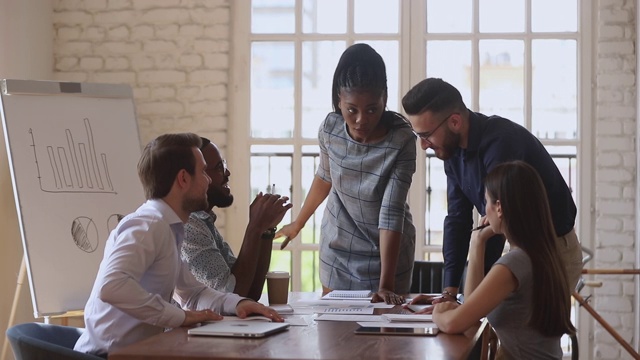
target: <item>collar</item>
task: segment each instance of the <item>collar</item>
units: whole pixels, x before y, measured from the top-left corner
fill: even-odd
[[[476,112],[469,111],[469,116],[468,123],[469,123],[467,147],[465,152],[469,152],[473,153],[478,151],[480,144],[482,136],[481,132],[482,120],[480,116]]]
[[[149,199],[145,204],[157,210],[166,221],[169,225],[174,235],[175,240],[178,250],[182,244],[184,237],[184,224],[177,214],[175,212],[164,200],[160,199]]]
[[[163,218],[171,225],[178,223],[182,224],[182,221],[172,208],[162,199],[151,199],[147,200],[146,204],[150,206],[160,212]]]
[[[194,217],[203,221],[205,221],[211,219],[211,223],[212,221],[214,224],[217,219],[217,215],[212,211],[199,211],[195,212],[192,212],[190,216]]]

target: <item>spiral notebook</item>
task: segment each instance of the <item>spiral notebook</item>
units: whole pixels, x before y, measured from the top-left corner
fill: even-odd
[[[327,300],[365,300],[369,301],[372,299],[372,295],[371,291],[367,290],[333,290],[322,297],[322,299]]]

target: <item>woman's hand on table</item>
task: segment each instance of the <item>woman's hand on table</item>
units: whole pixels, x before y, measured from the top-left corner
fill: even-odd
[[[379,289],[379,291],[373,294],[371,302],[373,303],[384,302],[387,304],[392,304],[396,305],[403,304],[405,300],[404,296],[396,294],[392,291],[385,289]]]

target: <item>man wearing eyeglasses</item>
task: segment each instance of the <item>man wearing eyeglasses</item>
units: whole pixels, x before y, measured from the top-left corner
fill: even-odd
[[[509,120],[496,115],[490,116],[470,111],[465,105],[459,91],[449,83],[437,78],[428,78],[415,85],[401,101],[423,150],[432,149],[437,157],[443,161],[447,180],[448,214],[444,220],[443,252],[445,265],[444,290],[442,297],[434,299],[434,303],[441,301],[454,300],[457,295],[469,249],[470,233],[473,223],[472,211],[474,206],[481,215],[485,216],[484,179],[487,173],[498,164],[508,161],[519,160],[525,161],[536,169],[544,182],[551,209],[558,245],[567,270],[569,290],[573,290],[580,277],[582,265],[582,252],[574,227],[577,210],[569,188],[553,160],[539,140],[525,128]],[[487,244],[485,255],[485,274],[502,254],[505,241],[503,236],[495,236]]]
[[[185,237],[181,251],[182,257],[189,265],[190,270],[200,282],[219,291],[230,292],[256,300],[260,298],[270,262],[272,245],[277,225],[292,206],[288,201],[288,197],[282,197],[276,194],[258,194],[250,207],[250,217],[240,251],[236,257],[215,226],[216,216],[212,210],[214,206],[222,208],[230,206],[234,201],[229,186],[230,172],[216,145],[206,138],[202,138],[202,153],[207,164],[206,173],[212,180],[207,190],[208,209],[191,213],[189,220],[185,227]]]

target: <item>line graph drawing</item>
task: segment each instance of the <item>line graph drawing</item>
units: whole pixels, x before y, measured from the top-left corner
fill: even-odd
[[[108,193],[117,194],[110,176],[107,154],[97,152],[90,120],[85,117],[83,121],[86,138],[77,142],[71,129],[65,129],[65,141],[61,144],[36,144],[36,135],[33,129],[29,128],[28,132],[30,136],[40,189],[45,192],[56,193]],[[44,159],[44,163],[40,163],[39,158]]]

